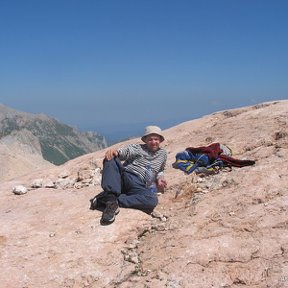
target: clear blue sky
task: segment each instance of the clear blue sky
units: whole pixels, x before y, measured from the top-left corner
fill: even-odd
[[[18,110],[34,113],[44,113],[81,130],[95,130],[107,136],[123,138],[137,134],[141,134],[146,124],[156,124],[165,129],[187,120],[191,120],[216,111],[250,105],[273,100],[288,99],[288,1],[282,0],[113,0],[0,0],[0,103]]]

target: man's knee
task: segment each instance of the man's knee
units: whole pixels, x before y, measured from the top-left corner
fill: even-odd
[[[145,206],[145,210],[148,210],[152,212],[154,209],[158,204],[158,197],[155,195],[151,196],[144,197],[146,198],[146,202],[145,205],[142,206]]]
[[[117,171],[122,174],[123,170],[124,169],[122,164],[118,157],[114,157],[114,158],[110,160],[104,159],[103,162],[103,173],[107,170],[112,171],[110,170]]]

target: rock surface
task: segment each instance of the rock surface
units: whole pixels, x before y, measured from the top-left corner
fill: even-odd
[[[164,131],[166,141],[162,145],[169,151],[166,176],[169,186],[159,198],[159,204],[152,216],[136,210],[122,208],[113,225],[101,226],[99,222],[101,215],[99,211],[89,210],[89,199],[101,191],[99,176],[105,149],[73,159],[63,165],[39,171],[1,183],[0,192],[0,279],[1,287],[27,287],[31,288],[82,287],[100,288],[113,287],[198,288],[221,287],[288,287],[288,171],[287,167],[288,153],[288,101],[278,101],[215,113],[196,120],[189,121]],[[172,168],[176,153],[190,146],[204,146],[214,142],[226,143],[233,151],[233,156],[240,159],[257,160],[254,166],[221,171],[217,174],[201,178],[195,174],[186,175],[179,170]],[[18,184],[28,188],[28,193],[21,195],[14,194],[13,190]],[[135,139],[113,145],[117,147],[140,140]]]

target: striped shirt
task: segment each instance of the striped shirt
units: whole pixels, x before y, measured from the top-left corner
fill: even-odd
[[[163,148],[159,148],[159,150],[155,151],[149,151],[146,144],[130,144],[122,148],[118,149],[118,156],[121,161],[125,161],[124,163],[125,169],[136,174],[145,182],[143,183],[147,183],[151,180],[151,176],[148,170],[152,171],[154,178],[159,178],[164,175],[164,170],[166,166],[167,156],[167,152]]]

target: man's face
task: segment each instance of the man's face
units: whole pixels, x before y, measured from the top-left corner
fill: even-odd
[[[149,150],[152,151],[157,151],[159,148],[161,141],[161,137],[159,135],[155,134],[151,134],[145,137],[145,142],[147,145]]]

